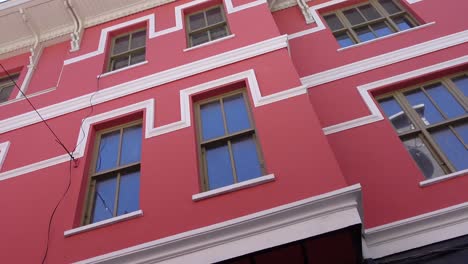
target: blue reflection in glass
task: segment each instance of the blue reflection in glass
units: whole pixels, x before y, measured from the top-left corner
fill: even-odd
[[[102,135],[98,152],[98,156],[96,162],[96,172],[104,171],[113,168],[117,166],[118,149],[119,147],[120,131],[116,131]]]
[[[403,18],[398,18],[393,21],[397,24],[397,25],[400,31],[407,30],[405,29],[410,29],[412,27],[410,22]]]
[[[228,133],[232,133],[236,132],[250,128],[250,123],[244,98],[242,94],[238,94],[233,96],[223,99],[224,107],[226,118]]]
[[[230,156],[227,144],[219,147],[210,148],[206,148],[206,162],[207,170],[209,185],[209,189],[214,189],[229,185],[234,183],[234,179],[233,177]]]
[[[252,137],[248,137],[232,142],[232,148],[237,176],[239,182],[255,178],[261,176],[262,173],[255,143]]]
[[[344,48],[349,46],[354,45],[354,43],[352,39],[348,36],[349,35],[345,33],[341,35],[336,35],[336,38],[340,46]]]
[[[356,32],[358,35],[359,39],[363,42],[371,40],[376,38],[374,34],[366,27],[361,29],[356,30]]]
[[[461,137],[464,142],[464,144],[468,145],[468,123],[464,123],[466,124],[462,124],[454,127],[459,136]]]
[[[468,169],[468,151],[459,139],[455,136],[451,130],[447,128],[433,133],[432,134],[435,140],[444,153],[451,163],[457,170],[461,170]]]
[[[460,78],[453,79],[453,81],[456,85],[463,93],[464,95],[468,97],[468,76],[464,76],[462,77],[458,77]]]
[[[381,22],[383,23],[377,23],[379,24],[372,25],[372,29],[374,30],[377,35],[377,36],[381,37],[392,34],[393,33],[391,29],[385,23]]]
[[[139,201],[140,179],[140,172],[139,171],[121,175],[120,186],[118,202],[117,215],[120,215],[136,211],[139,209]]]
[[[419,89],[415,91],[410,93],[405,94],[405,95],[407,99],[413,107],[414,108],[416,108],[421,109],[417,111],[420,115],[423,121],[427,124],[433,124],[445,120],[442,116],[434,106],[427,96],[420,90]],[[419,108],[420,105],[423,105],[423,109]]]
[[[114,205],[116,190],[116,177],[112,177],[105,179],[101,180],[97,180],[96,182],[93,213],[92,216],[92,223],[108,219],[113,217],[113,213]]]
[[[219,101],[208,103],[200,106],[201,121],[202,131],[202,136],[203,140],[207,140],[225,135],[225,132],[221,107]]]
[[[447,89],[447,88],[440,83],[430,87],[426,87],[426,90],[428,93],[439,107],[445,114],[448,118],[452,118],[460,116],[465,114],[466,112],[453,96]]]
[[[141,156],[141,145],[142,129],[141,124],[137,126],[129,127],[124,129],[123,132],[122,145],[121,154],[120,165],[130,164],[139,161]]]
[[[389,119],[394,127],[397,131],[398,132],[402,132],[410,130],[414,128],[411,122],[398,103],[394,98],[391,98],[380,101],[379,103],[381,106],[385,114]]]

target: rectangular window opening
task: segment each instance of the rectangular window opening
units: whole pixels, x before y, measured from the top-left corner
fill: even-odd
[[[188,47],[192,47],[218,39],[228,36],[230,34],[225,14],[224,13],[222,4],[194,13],[186,15],[186,29],[187,35]]]
[[[108,72],[114,71],[120,69],[139,63],[144,62],[146,54],[146,29],[138,29],[138,30],[116,36],[112,38],[112,41],[109,55]]]

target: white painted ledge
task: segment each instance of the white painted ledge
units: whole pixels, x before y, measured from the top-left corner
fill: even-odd
[[[111,75],[127,70],[140,66],[147,64],[148,62],[146,59],[145,61],[128,66],[120,69],[104,73],[97,76],[98,79],[104,77]]]
[[[435,24],[435,22],[430,22],[425,24],[408,29],[404,30],[385,36],[381,37],[371,40],[367,41],[352,45],[347,47],[341,48],[337,50],[338,52],[342,51],[347,50],[358,47],[375,42],[381,40],[390,38],[403,34],[417,30],[430,26]]]
[[[99,228],[116,223],[138,217],[143,215],[143,211],[142,210],[138,210],[138,211],[133,212],[115,217],[105,220],[91,224],[68,230],[64,232],[64,236],[67,237],[84,232]]]
[[[199,45],[184,49],[183,52],[185,52],[189,51],[203,47],[220,42],[235,37],[235,34],[231,34],[231,35],[226,36],[222,38],[217,39],[212,41],[207,42]]]
[[[274,174],[270,174],[268,175],[262,176],[260,177],[245,181],[234,184],[220,188],[201,193],[192,195],[192,201],[196,201],[223,194],[250,187],[269,182],[275,180],[275,178]]]
[[[38,92],[27,95],[25,95],[29,98],[30,98],[43,94],[56,90],[56,87],[52,87],[47,89],[39,91]],[[25,100],[25,97],[21,96],[11,100],[6,101],[2,103],[0,103],[0,107],[6,105],[20,101]]]
[[[433,184],[451,179],[456,177],[463,176],[468,176],[468,169],[466,169],[464,170],[452,173],[447,175],[441,176],[434,178],[422,181],[419,185],[422,187],[428,186]]]

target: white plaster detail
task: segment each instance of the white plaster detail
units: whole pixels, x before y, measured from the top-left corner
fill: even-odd
[[[28,98],[30,98],[43,94],[56,90],[56,87],[53,87],[43,90],[27,95]],[[0,107],[6,105],[20,101],[25,100],[25,97],[17,97],[17,98],[0,103]]]
[[[210,0],[196,0],[175,7],[175,26],[160,31],[156,31],[155,26],[155,15],[152,14],[144,16],[125,22],[108,27],[101,30],[98,47],[95,51],[72,58],[65,60],[63,64],[68,65],[83,60],[102,54],[103,54],[107,43],[107,39],[110,32],[147,21],[147,30],[149,38],[150,39],[172,33],[183,29],[184,23],[183,10],[190,7],[209,1]],[[266,0],[257,0],[234,8],[231,0],[224,0],[226,8],[228,14],[234,13],[245,9],[257,6],[262,4],[266,4]]]
[[[428,186],[433,184],[451,179],[461,176],[468,176],[468,169],[464,169],[466,170],[463,170],[449,174],[442,176],[437,177],[430,179],[425,180],[419,183],[421,184],[418,184],[422,187]]]
[[[374,258],[378,258],[405,251],[431,244],[454,238],[468,234],[468,202],[456,205],[398,221],[365,230],[365,240],[367,245],[369,257]]]
[[[270,174],[263,176],[233,184],[216,189],[192,195],[192,200],[196,201],[224,194],[242,189],[255,186],[261,184],[273,181],[275,178],[274,174]]]
[[[135,218],[143,215],[143,211],[142,210],[138,210],[133,212],[122,215],[108,219],[94,223],[82,226],[72,229],[68,230],[64,232],[64,236],[67,237],[77,234],[92,230],[106,226],[116,223]]]
[[[0,170],[1,170],[7,154],[10,144],[10,142],[8,141],[6,142],[0,143]]]
[[[72,3],[72,0],[64,0],[64,4],[72,20],[73,20],[74,28],[73,32],[71,33],[70,34],[71,41],[70,42],[70,52],[78,51],[80,48],[83,32],[84,34],[84,25],[83,20],[74,7]]]
[[[315,236],[362,223],[359,213],[360,201],[360,185],[358,184],[330,192],[248,215],[170,236],[77,262],[77,264],[116,263],[124,264],[129,263],[135,264],[152,263],[176,264],[199,263],[213,263],[291,242]]]
[[[25,77],[20,88],[21,92],[18,92],[16,99],[18,99],[24,97],[22,93],[26,94],[31,80],[38,63],[43,51],[43,47],[42,45],[38,45],[33,48],[30,49],[29,63],[27,67],[28,69]]]
[[[225,40],[230,39],[235,37],[235,34],[231,34],[231,35],[226,36],[215,40],[204,43],[199,45],[184,49],[183,51],[185,52],[189,51],[203,47],[208,46],[212,44],[214,44]]]
[[[148,63],[149,62],[145,60],[145,61],[140,62],[135,64],[133,64],[129,66],[112,71],[101,74],[96,77],[99,78],[100,78],[115,74],[120,72],[124,71],[140,66],[144,65]]]

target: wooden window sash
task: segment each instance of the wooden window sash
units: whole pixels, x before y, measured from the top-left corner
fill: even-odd
[[[211,30],[217,28],[224,27],[225,31],[228,36],[230,34],[228,25],[224,10],[222,5],[216,5],[194,13],[188,14],[186,17],[186,31],[188,46],[193,47],[197,45],[193,45],[192,41],[191,36],[197,34],[204,32],[207,32],[208,36],[208,40],[209,41],[203,43],[205,43],[209,42],[213,40],[211,36]],[[209,25],[208,26],[208,21],[206,13],[208,11],[218,8],[219,6],[221,16],[222,16],[223,21],[221,21],[215,24]],[[196,15],[201,14],[199,13],[203,13],[204,21],[206,26],[195,30],[192,30],[190,24],[190,17]],[[199,45],[204,44],[200,43]]]
[[[146,32],[146,28],[141,28],[130,32],[121,34],[112,38],[112,43],[110,49],[108,67],[107,65],[107,70],[108,72],[116,70],[115,68],[114,70],[115,61],[120,58],[127,56],[128,56],[127,65],[123,67],[127,67],[131,65],[131,60],[132,56],[140,52],[140,51],[144,51],[146,57],[146,35],[145,38],[145,43],[143,46],[131,49],[131,44],[133,39],[133,35],[144,31]],[[128,43],[127,50],[114,54],[115,43],[117,39],[118,39],[124,36],[129,36],[128,39]]]

